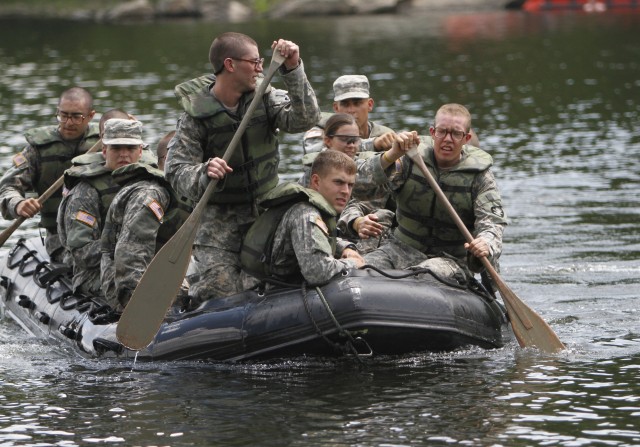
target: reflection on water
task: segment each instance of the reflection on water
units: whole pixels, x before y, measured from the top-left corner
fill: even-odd
[[[510,222],[505,235],[502,275],[509,285],[551,324],[570,350],[554,358],[510,345],[500,350],[376,359],[362,367],[348,360],[299,359],[251,364],[131,364],[85,360],[27,337],[15,325],[0,324],[0,445],[78,445],[112,443],[127,445],[509,445],[640,445],[637,373],[640,368],[640,249],[638,233],[640,166],[640,96],[640,15],[524,14],[517,12],[485,12],[476,14],[417,14],[406,17],[384,16],[239,24],[170,23],[128,26],[6,21],[0,28],[0,170],[6,169],[23,142],[24,129],[52,123],[58,94],[75,83],[92,90],[98,111],[121,106],[143,121],[146,140],[152,144],[174,126],[179,112],[172,91],[174,84],[208,71],[207,54],[212,36],[231,29],[254,35],[264,53],[279,34],[300,44],[302,57],[324,111],[331,109],[333,79],[344,73],[367,73],[375,102],[372,118],[397,129],[426,130],[440,103],[458,101],[470,107],[482,147],[491,152]],[[300,135],[282,135],[282,177],[297,178],[301,158]],[[11,238],[36,234],[35,222],[28,222]]]

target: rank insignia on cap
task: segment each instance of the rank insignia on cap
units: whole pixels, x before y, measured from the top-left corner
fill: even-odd
[[[327,235],[329,235],[329,230],[325,223],[320,216],[318,216],[314,219],[312,216],[311,219],[312,223],[313,223],[317,226]]]
[[[15,154],[13,158],[13,160],[12,158],[15,167],[18,167],[26,163],[27,161],[26,157],[24,156],[22,152]]]
[[[92,215],[84,211],[80,210],[81,211],[78,211],[75,217],[76,220],[92,228],[94,227],[97,221],[95,216]]]
[[[150,209],[157,219],[158,221],[162,222],[162,219],[164,215],[164,211],[162,207],[157,201],[152,199],[146,206]]]

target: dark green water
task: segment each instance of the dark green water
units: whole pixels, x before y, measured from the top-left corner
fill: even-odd
[[[174,84],[208,71],[207,50],[214,35],[232,29],[254,35],[265,55],[271,41],[281,36],[299,43],[306,67],[324,110],[331,110],[332,80],[344,73],[368,74],[376,104],[372,118],[396,129],[426,130],[438,106],[447,101],[468,105],[483,148],[490,152],[511,223],[505,234],[502,274],[513,290],[548,321],[569,349],[560,356],[547,356],[512,345],[496,351],[474,350],[450,354],[376,359],[362,367],[347,361],[297,359],[245,365],[177,364],[130,364],[87,361],[32,339],[9,323],[0,324],[0,446],[144,445],[200,446],[223,445],[322,445],[387,446],[422,445],[527,446],[640,445],[640,198],[640,15],[528,14],[505,12],[447,15],[421,13],[403,17],[387,16],[220,25],[188,22],[122,26],[69,23],[4,21],[0,23],[0,169],[4,171],[23,142],[22,132],[28,128],[52,123],[57,97],[68,86],[79,84],[93,91],[98,111],[118,106],[127,109],[144,123],[147,141],[152,144],[175,125],[178,112],[172,91]],[[283,135],[283,178],[296,178],[301,156],[300,135]],[[37,234],[32,222],[16,233],[15,237]]]

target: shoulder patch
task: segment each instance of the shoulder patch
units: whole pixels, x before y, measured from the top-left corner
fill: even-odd
[[[92,215],[84,211],[81,210],[76,213],[75,220],[76,220],[92,228],[95,226],[97,221],[95,216]]]
[[[320,138],[322,137],[324,132],[321,128],[312,128],[305,133],[303,138],[304,140],[314,138]]]
[[[494,206],[491,208],[491,212],[497,216],[503,218],[504,216],[504,211],[502,207],[500,206]]]
[[[69,194],[69,190],[66,185],[64,187],[63,185],[62,196],[65,197]]]
[[[162,220],[164,215],[164,211],[162,205],[154,199],[150,200],[146,205],[152,212],[160,223]]]
[[[22,152],[15,154],[12,160],[15,167],[18,167],[26,163],[27,161],[26,157],[24,156]]]
[[[329,234],[329,230],[325,223],[320,216],[310,216],[310,221],[317,226],[328,236]]]

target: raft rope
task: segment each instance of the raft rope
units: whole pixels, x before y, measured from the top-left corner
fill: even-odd
[[[301,286],[302,297],[305,309],[316,331],[330,346],[346,355],[349,355],[349,350],[359,363],[363,364],[361,357],[368,357],[372,356],[373,352],[371,348],[365,340],[360,337],[354,338],[350,332],[344,329],[337,319],[324,295],[319,287],[314,287],[322,303],[334,324],[338,330],[339,335],[347,339],[345,345],[334,342],[328,338],[318,325],[313,316],[308,302],[306,282],[303,282]],[[368,353],[359,353],[356,347],[357,342],[363,343],[369,351]]]

